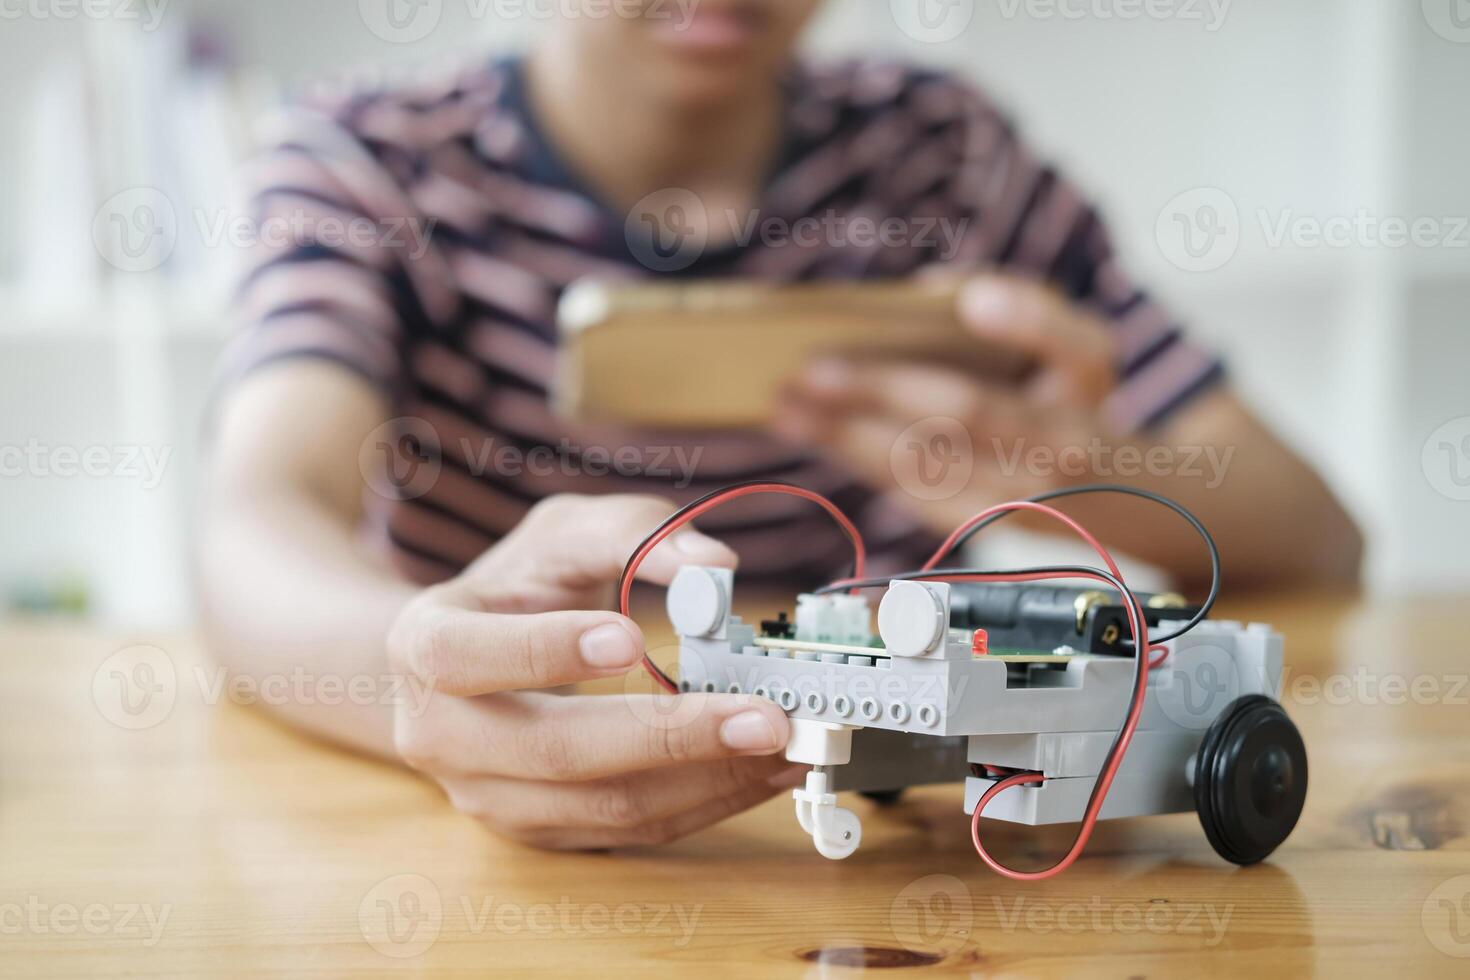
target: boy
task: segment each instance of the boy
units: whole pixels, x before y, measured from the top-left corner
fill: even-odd
[[[650,0],[641,17],[564,17],[525,60],[482,66],[439,87],[359,97],[288,133],[256,171],[257,216],[310,215],[297,236],[261,249],[240,291],[247,324],[230,359],[200,563],[211,644],[234,671],[270,675],[306,664],[319,676],[411,673],[434,687],[426,709],[301,705],[281,709],[295,724],[328,738],[403,761],[439,781],[453,803],[508,836],[549,848],[588,848],[674,839],[760,801],[798,778],[780,758],[788,723],[774,704],[692,694],[672,725],[640,699],[557,696],[549,688],[628,672],[644,651],[638,626],[609,611],[609,587],[633,547],[674,505],[739,479],[780,478],[826,493],[859,522],[881,568],[911,567],[949,527],[987,504],[1048,489],[1072,477],[1006,466],[1005,447],[1214,450],[1231,464],[1218,488],[1181,473],[1138,481],[1194,508],[1220,538],[1231,580],[1352,580],[1361,548],[1355,527],[1317,477],[1257,423],[1222,383],[1221,371],[1117,267],[1097,215],[1020,144],[1011,128],[974,89],[948,78],[866,61],[819,70],[794,62],[793,47],[819,0],[702,0],[686,23]],[[816,363],[783,403],[773,432],[684,437],[566,426],[546,410],[556,297],[575,278],[651,275],[646,245],[674,232],[703,245],[662,275],[790,280],[965,276],[958,315],[980,337],[1027,352],[1039,369],[1020,387],[911,364]],[[681,563],[734,565],[794,591],[831,576],[846,543],[800,502],[763,498],[678,535],[643,565],[642,578],[667,583]],[[1072,510],[1103,538],[1184,578],[1201,573],[1192,537],[1152,512],[1079,502]],[[948,425],[970,442],[964,486],[930,495],[927,446],[954,445]],[[827,241],[739,241],[746,219],[823,220]],[[423,249],[387,234],[373,243],[327,241],[327,219],[427,231]],[[858,218],[955,233],[858,242]],[[671,458],[690,461],[676,479],[653,463]],[[633,449],[633,467],[592,463]],[[551,446],[560,466],[525,465]],[[673,188],[699,207],[669,208]]]

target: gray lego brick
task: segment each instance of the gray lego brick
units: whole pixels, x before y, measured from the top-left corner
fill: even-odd
[[[965,739],[961,737],[939,737],[874,729],[862,729],[853,733],[852,762],[831,769],[834,791],[881,791],[928,784],[959,782],[968,774]]]
[[[1032,825],[1076,822],[1080,820],[1096,779],[1088,776],[1047,780],[1044,784],[1015,786],[998,795],[985,810],[985,818]],[[1193,812],[1194,806],[1191,789],[1181,773],[1177,779],[1155,773],[1136,771],[1116,776],[1099,816],[1104,819],[1179,812]],[[969,776],[965,783],[965,813],[973,813],[978,797],[996,781]]]
[[[1059,658],[1057,663],[1010,665],[996,658],[938,659],[896,658],[822,655],[813,660],[799,659],[788,650],[755,647],[753,629],[732,616],[725,639],[683,637],[681,641],[680,676],[686,689],[756,694],[771,698],[794,717],[862,727],[940,735],[1095,732],[1115,729],[1127,703],[1135,666],[1130,658],[1098,657]],[[1278,694],[1281,663],[1281,637],[1265,627],[1207,623],[1170,644],[1171,661],[1150,676],[1150,692],[1139,730],[1203,731],[1226,704],[1245,693]]]
[[[987,764],[1021,770],[1039,771],[1050,777],[1094,776],[1100,771],[1104,759],[1116,736],[1116,730],[1084,733],[1051,732],[1036,734],[979,735],[968,738],[967,762]],[[1178,730],[1136,731],[1124,762],[1123,770],[1157,771],[1183,774],[1185,760],[1197,752],[1203,733]]]

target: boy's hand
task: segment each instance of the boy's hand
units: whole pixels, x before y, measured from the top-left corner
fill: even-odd
[[[616,577],[635,546],[674,508],[658,498],[626,496],[597,498],[568,496],[548,499],[533,509],[516,530],[452,581],[428,589],[404,608],[387,638],[394,669],[412,673],[434,686],[425,711],[400,703],[395,719],[395,746],[406,762],[441,783],[453,804],[505,835],[541,847],[569,849],[657,843],[683,836],[760,802],[800,778],[781,754],[790,731],[784,712],[767,700],[748,696],[688,694],[675,699],[657,695],[557,696],[544,689],[623,674],[638,666],[645,644],[637,624],[607,609]],[[664,542],[641,566],[639,578],[666,585],[682,565],[734,566],[735,554],[716,541],[688,528]]]
[[[1045,472],[1028,472],[1024,460],[1038,447],[1054,455],[1088,449],[1097,440],[1109,441],[1099,408],[1115,385],[1114,343],[1106,325],[1043,284],[1010,276],[989,275],[970,280],[960,292],[958,315],[975,337],[1027,353],[1037,367],[1020,385],[983,381],[958,371],[913,363],[825,360],[811,366],[789,393],[775,418],[775,430],[789,440],[826,449],[875,485],[900,493],[936,528],[947,530],[985,505],[1054,489],[1066,481],[1056,466]]]

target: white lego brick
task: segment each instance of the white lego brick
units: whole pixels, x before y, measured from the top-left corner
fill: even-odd
[[[729,569],[686,566],[679,571],[666,593],[666,611],[677,633],[682,636],[724,638],[730,615],[730,604],[733,591],[733,571]]]
[[[801,719],[792,719],[790,737],[786,747],[786,757],[788,761],[816,766],[844,765],[851,761],[853,727]]]
[[[896,657],[913,658],[943,655],[946,649],[949,629],[950,584],[895,580],[880,602],[878,617],[879,632],[887,652]]]

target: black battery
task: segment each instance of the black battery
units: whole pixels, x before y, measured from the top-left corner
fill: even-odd
[[[985,629],[992,651],[1052,652],[1061,647],[1069,647],[1079,652],[1129,656],[1133,654],[1127,611],[1117,590],[1001,583],[955,583],[951,590],[950,626],[968,631]],[[1188,620],[1199,608],[1188,604],[1183,597],[1170,593],[1134,593],[1143,607],[1146,623],[1154,627],[1164,620]]]

